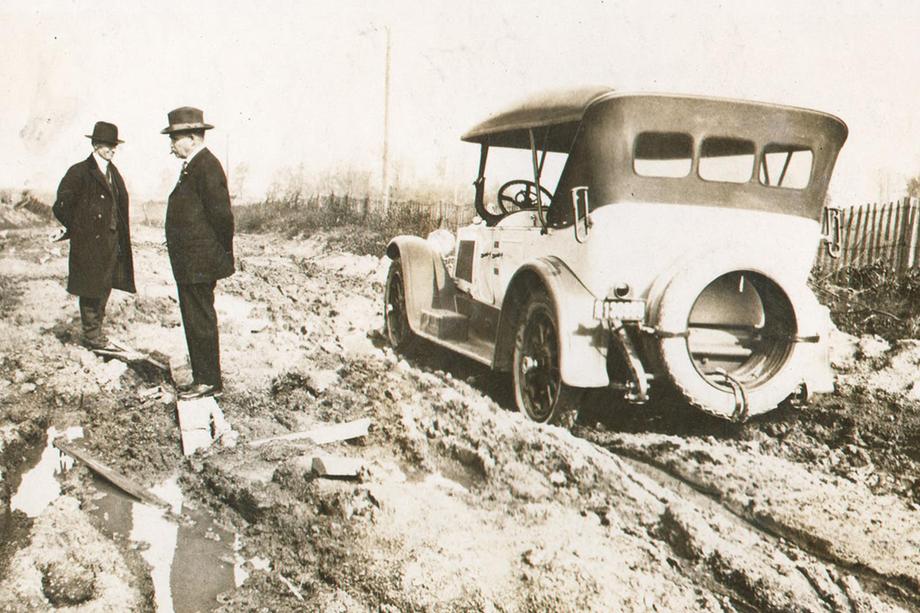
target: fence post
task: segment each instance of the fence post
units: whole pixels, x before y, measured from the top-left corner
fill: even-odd
[[[895,264],[895,268],[896,274],[900,275],[906,268],[908,250],[909,230],[909,199],[905,198],[898,201],[895,243],[896,247]]]
[[[837,261],[833,269],[836,272],[846,267],[853,257],[853,239],[852,235],[853,227],[852,228],[855,212],[853,206],[843,210],[842,215],[845,215],[846,219],[845,229],[843,232],[843,247],[841,251],[841,256]],[[841,224],[844,222],[841,219]]]
[[[858,208],[854,236],[854,247],[851,259],[849,263],[850,266],[861,265],[863,262],[862,254],[864,253],[866,241],[865,242],[866,224],[863,217],[868,218],[868,210],[866,205],[862,205]]]
[[[918,214],[918,198],[912,196],[909,200],[910,224],[908,254],[907,269],[913,268],[917,262],[917,250],[918,238],[920,238],[920,214]]]

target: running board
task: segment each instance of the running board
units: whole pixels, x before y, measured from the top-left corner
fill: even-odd
[[[442,340],[463,341],[467,340],[469,336],[469,317],[447,309],[422,309],[420,319],[420,328],[426,334]]]

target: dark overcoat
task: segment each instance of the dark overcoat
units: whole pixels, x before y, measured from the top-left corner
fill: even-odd
[[[235,272],[233,249],[234,224],[226,178],[220,161],[205,147],[195,155],[181,173],[177,184],[169,196],[165,224],[167,246],[174,277],[178,284],[208,283],[230,276]]]
[[[108,182],[91,154],[87,159],[70,167],[60,183],[52,211],[66,229],[70,240],[69,269],[67,292],[78,296],[96,297],[113,288],[132,293],[136,292],[130,238],[129,209],[129,196],[123,179],[115,166],[111,164],[117,195],[113,194]],[[113,275],[117,260],[121,260],[117,275]],[[119,231],[112,231],[113,214]],[[121,242],[120,250],[118,243],[120,236]]]

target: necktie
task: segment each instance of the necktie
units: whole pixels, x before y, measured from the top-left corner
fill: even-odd
[[[110,230],[115,231],[117,230],[118,202],[118,195],[116,185],[113,174],[111,163],[106,165],[106,177],[113,197],[112,204],[112,214],[110,224]]]
[[[116,186],[114,178],[111,167],[111,162],[106,167],[106,178],[113,196],[117,198]]]

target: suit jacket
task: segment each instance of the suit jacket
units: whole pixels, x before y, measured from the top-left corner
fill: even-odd
[[[168,250],[174,277],[178,284],[208,283],[230,276],[235,272],[233,250],[234,224],[226,178],[220,162],[206,147],[195,155],[181,174],[178,182],[168,199],[165,227]]]
[[[129,211],[129,196],[123,179],[115,166],[111,165],[117,194],[113,194],[108,182],[91,155],[87,159],[70,167],[60,183],[52,210],[57,219],[65,226],[70,239],[69,270],[67,291],[78,296],[97,297],[112,288],[134,293],[135,287],[130,238]],[[120,260],[119,274],[113,278],[117,260]],[[118,231],[112,231],[114,215]]]

